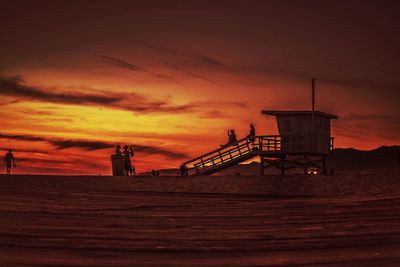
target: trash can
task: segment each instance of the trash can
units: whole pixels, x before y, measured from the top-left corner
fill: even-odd
[[[124,159],[123,155],[119,155],[113,154],[115,155],[111,155],[112,171],[112,175],[115,176],[123,176],[125,175],[124,170]]]

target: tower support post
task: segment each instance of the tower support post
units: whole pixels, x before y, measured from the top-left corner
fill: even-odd
[[[286,163],[285,165],[286,161],[286,157],[284,154],[281,158],[281,166],[280,164],[281,168],[281,175],[285,175],[286,165],[285,167]]]
[[[259,172],[260,170],[259,174],[262,176],[264,176],[265,165],[263,156],[260,156],[260,168]]]
[[[308,174],[308,159],[307,155],[304,155],[304,159],[303,170],[305,175]]]
[[[327,175],[326,161],[326,157],[328,156],[324,155],[322,159],[322,173],[323,175]]]

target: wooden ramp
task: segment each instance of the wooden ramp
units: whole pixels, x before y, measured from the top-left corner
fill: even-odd
[[[230,167],[265,153],[281,153],[281,136],[255,136],[252,142],[249,138],[245,138],[238,140],[235,144],[217,149],[191,160],[183,163],[187,170],[187,175],[209,175]]]

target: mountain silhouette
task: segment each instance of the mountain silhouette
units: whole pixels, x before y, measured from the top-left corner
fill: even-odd
[[[364,151],[365,150],[359,150],[352,148],[340,148],[334,149],[333,153],[327,157],[327,164],[328,170],[332,168],[337,172],[358,172],[391,171],[395,171],[399,169],[399,164],[400,146],[383,146],[376,149]],[[234,175],[238,174],[243,175],[259,175],[259,162],[253,162],[246,164],[241,164],[220,172],[216,175]],[[266,170],[266,174],[279,174],[281,171],[271,168]],[[301,170],[297,169],[287,172],[290,173],[301,173]]]

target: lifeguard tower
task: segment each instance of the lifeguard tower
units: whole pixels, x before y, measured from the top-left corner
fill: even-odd
[[[322,173],[326,173],[326,157],[333,149],[334,140],[331,136],[330,125],[330,120],[339,118],[335,115],[318,111],[287,111],[263,110],[262,114],[275,116],[277,122],[279,134],[275,137],[266,138],[267,146],[267,150],[260,154],[261,169],[259,173],[263,174],[265,168],[272,167],[280,168],[282,175],[288,169],[299,167],[304,169],[304,173],[307,173],[310,167],[320,169]],[[269,152],[270,145],[268,142],[276,143],[280,147],[275,151]],[[273,138],[272,142],[269,138]]]
[[[280,169],[281,174],[285,174],[286,170],[297,168],[301,168],[306,175],[310,168],[318,170],[326,175],[326,157],[333,150],[334,140],[331,136],[331,120],[339,118],[336,115],[314,110],[315,80],[312,79],[312,110],[291,111],[281,110],[263,110],[262,114],[276,117],[279,135],[263,135],[257,136],[252,140],[249,138],[243,138],[231,146],[217,149],[182,164],[181,169],[185,169],[184,175],[206,175],[214,173],[242,162],[255,157],[260,157],[260,174],[264,175],[266,168],[274,167]]]

